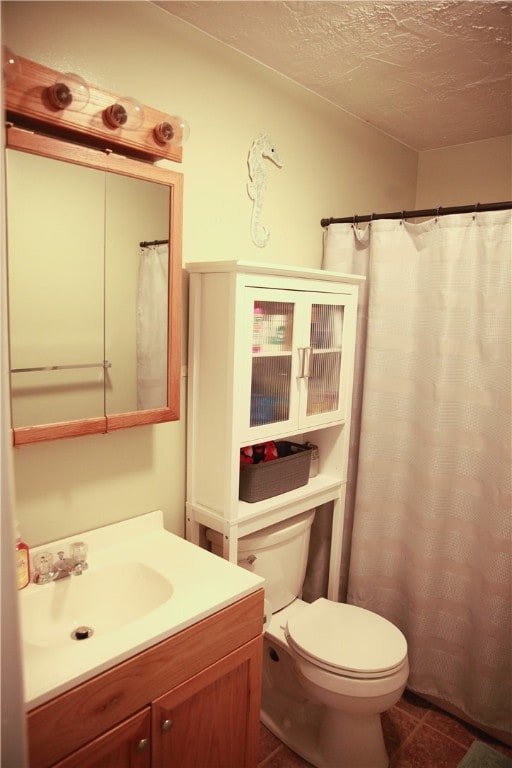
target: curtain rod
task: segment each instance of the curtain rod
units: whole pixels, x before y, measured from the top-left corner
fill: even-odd
[[[140,247],[144,247],[155,246],[169,243],[169,240],[164,240],[142,241],[139,244]]]
[[[482,204],[478,203],[471,205],[441,208],[443,207],[429,209],[393,212],[389,213],[374,213],[361,216],[357,215],[341,218],[327,218],[321,219],[321,226],[326,227],[334,223],[351,223],[356,224],[360,222],[368,222],[379,219],[402,219],[428,217],[475,212],[505,210],[512,209],[512,201],[501,201],[503,202],[486,203]]]

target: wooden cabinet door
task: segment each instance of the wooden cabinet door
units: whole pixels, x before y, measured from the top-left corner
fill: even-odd
[[[151,709],[149,706],[103,734],[56,764],[52,768],[150,768],[151,750],[150,738],[151,734]]]
[[[152,730],[153,749],[152,768],[251,768],[256,766],[258,759],[262,639],[256,638],[158,699],[153,703]]]

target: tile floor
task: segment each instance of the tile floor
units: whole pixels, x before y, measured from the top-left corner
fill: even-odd
[[[390,768],[456,768],[475,739],[483,741],[512,759],[512,748],[495,740],[474,728],[442,711],[410,692],[406,692],[401,700],[383,716],[383,730],[390,760]],[[291,751],[261,724],[260,759],[259,768],[310,768],[310,764]]]

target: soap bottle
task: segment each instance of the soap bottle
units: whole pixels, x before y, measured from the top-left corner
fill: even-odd
[[[15,526],[16,546],[16,551],[15,555],[16,559],[16,570],[17,588],[22,589],[28,585],[30,581],[30,567],[29,548],[27,544],[22,541],[18,522]]]

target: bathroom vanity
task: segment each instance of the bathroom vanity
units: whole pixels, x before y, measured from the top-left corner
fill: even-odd
[[[32,584],[20,593],[30,768],[55,766],[127,768],[158,766],[224,767],[256,766],[258,760],[263,618],[263,580],[161,529],[161,512],[151,514],[82,535],[89,545],[89,568],[81,575],[42,585]],[[104,603],[124,601],[118,586],[108,587],[118,572],[126,580],[127,568],[135,571],[135,579],[127,584],[137,615],[112,608],[113,620],[108,621]],[[70,627],[75,623],[94,625],[94,634],[83,642],[70,639]],[[104,576],[102,599],[96,613],[96,591]],[[102,531],[107,536],[100,548],[97,541]],[[166,592],[160,578],[171,585]],[[57,546],[67,547],[68,539]]]
[[[28,713],[30,768],[52,766],[82,768],[101,765],[140,768],[152,766],[194,766],[204,768],[212,765],[236,768],[256,765],[258,756],[262,645],[262,594],[261,590],[168,639],[61,695]]]

